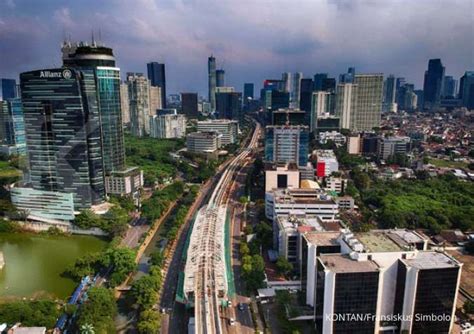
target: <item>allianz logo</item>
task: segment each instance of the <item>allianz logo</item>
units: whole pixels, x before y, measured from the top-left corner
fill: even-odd
[[[68,69],[66,69],[62,71],[40,71],[40,78],[59,78],[70,79],[72,76],[72,72]]]

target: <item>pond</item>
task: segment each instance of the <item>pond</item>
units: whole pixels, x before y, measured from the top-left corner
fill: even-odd
[[[74,290],[76,283],[70,279],[61,277],[61,273],[80,256],[90,253],[100,251],[108,244],[99,238],[88,236],[52,236],[24,233],[0,233],[0,251],[4,254],[5,266],[0,272],[0,299],[12,297],[33,297],[46,296],[63,299],[67,299]]]

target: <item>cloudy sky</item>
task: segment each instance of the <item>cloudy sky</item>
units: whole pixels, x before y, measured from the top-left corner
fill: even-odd
[[[327,72],[333,75],[345,72],[348,66],[355,66],[357,72],[381,72],[405,77],[420,88],[429,58],[441,58],[446,68],[446,73],[459,78],[465,70],[474,70],[474,0],[395,0],[369,0],[363,1],[339,0],[23,0],[0,0],[0,77],[18,77],[19,72],[40,68],[60,66],[60,45],[66,34],[74,40],[90,40],[91,30],[101,31],[102,41],[113,48],[123,75],[126,71],[145,72],[147,61],[166,62],[168,92],[195,91],[205,95],[207,87],[207,57],[212,53],[217,57],[218,66],[226,69],[226,84],[241,90],[244,82],[254,82],[258,88],[264,78],[279,78],[282,71],[301,71],[307,78],[318,72]]]

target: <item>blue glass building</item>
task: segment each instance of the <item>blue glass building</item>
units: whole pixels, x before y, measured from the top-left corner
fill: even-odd
[[[265,161],[276,163],[295,163],[300,167],[306,166],[308,161],[309,135],[309,126],[267,126],[265,136]]]
[[[151,86],[160,87],[161,89],[162,108],[166,108],[166,81],[165,68],[165,64],[156,62],[151,62],[147,64],[147,70],[148,78],[151,82]]]
[[[0,111],[0,138],[1,144],[12,148],[11,152],[16,154],[25,155],[26,151],[25,126],[24,121],[22,104],[20,98],[14,98],[7,101],[0,101],[1,106]]]
[[[0,79],[0,100],[5,100],[12,99],[17,97],[17,93],[16,80],[14,79],[7,79],[4,78]]]

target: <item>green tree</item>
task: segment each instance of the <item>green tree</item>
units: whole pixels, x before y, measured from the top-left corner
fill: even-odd
[[[141,334],[154,334],[159,332],[161,323],[160,315],[159,313],[155,311],[150,309],[151,310],[146,310],[140,313],[140,319],[137,325],[138,332]]]
[[[117,312],[117,308],[112,290],[101,287],[91,287],[88,291],[87,295],[88,297],[80,309],[78,314],[77,323],[79,328],[86,325],[95,327],[95,333],[102,334],[115,332],[115,328],[113,320]]]
[[[281,256],[279,256],[276,262],[277,271],[278,273],[283,275],[287,275],[293,270],[293,266],[285,257]]]
[[[146,275],[135,281],[133,283],[131,287],[131,294],[134,299],[136,304],[143,308],[148,308],[152,306],[156,303],[158,298],[157,291],[159,290],[161,283],[161,279],[157,277],[150,275]]]
[[[134,250],[128,248],[122,247],[109,247],[105,252],[101,259],[101,263],[104,267],[108,267],[112,266],[112,272],[109,278],[109,284],[111,287],[115,287],[123,282],[128,274],[132,272],[136,269],[135,257],[136,255]]]
[[[34,300],[32,301],[23,300],[19,301],[5,302],[0,304],[0,318],[3,323],[14,324],[18,322],[22,323],[23,326],[43,326],[49,328],[53,328],[60,313],[60,309],[54,301],[48,300]]]
[[[474,302],[469,300],[467,300],[463,305],[463,309],[466,314],[474,314]]]

